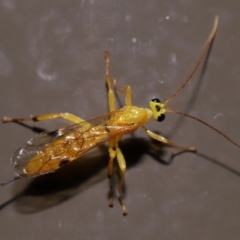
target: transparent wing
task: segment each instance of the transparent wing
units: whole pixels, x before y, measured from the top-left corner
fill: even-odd
[[[82,154],[113,137],[125,132],[132,126],[122,126],[114,125],[115,120],[123,113],[121,109],[89,120],[54,131],[42,133],[32,138],[22,147],[17,150],[12,157],[11,161],[16,170],[16,174],[23,177],[28,176],[36,176],[48,173],[54,171],[67,163],[79,158]]]

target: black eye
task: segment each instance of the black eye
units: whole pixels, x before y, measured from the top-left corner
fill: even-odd
[[[160,114],[162,115],[159,115],[157,120],[158,122],[162,122],[165,118],[165,114]]]
[[[157,106],[155,108],[157,112],[160,112],[161,108],[159,105],[155,105]]]
[[[161,103],[161,101],[157,98],[155,98],[151,100],[152,102]]]

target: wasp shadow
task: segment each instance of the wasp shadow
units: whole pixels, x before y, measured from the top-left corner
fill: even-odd
[[[109,157],[106,144],[99,147],[85,154],[78,159],[64,166],[55,172],[37,177],[33,178],[24,178],[15,183],[13,190],[15,197],[0,206],[1,210],[13,201],[17,210],[21,213],[35,213],[57,205],[73,197],[103,180],[107,180],[107,169]],[[127,167],[129,168],[133,167],[140,162],[142,158],[145,154],[149,154],[158,161],[163,163],[164,161],[160,158],[163,154],[162,147],[155,150],[151,149],[151,145],[147,139],[139,138],[135,138],[133,139],[126,139],[121,142],[120,146],[127,162]],[[117,167],[114,175],[118,175]],[[124,188],[124,192],[126,195],[126,185]],[[115,164],[117,166],[116,161]]]
[[[107,169],[109,157],[108,150],[106,145],[101,145],[87,153],[71,163],[64,166],[55,172],[34,178],[22,179],[16,183],[13,189],[13,193],[14,197],[8,201],[0,205],[0,210],[12,203],[14,203],[17,211],[24,214],[35,213],[60,204],[69,199],[100,182],[107,179]],[[154,160],[165,166],[172,164],[179,154],[186,154],[187,151],[179,151],[175,149],[167,148],[163,149],[164,145],[155,140],[146,138],[139,138],[134,136],[120,141],[120,146],[126,160],[128,169],[140,164],[145,154],[149,155]],[[225,169],[235,175],[240,176],[240,173],[236,170],[225,164],[204,154],[198,153],[190,153],[193,154],[197,154],[200,158],[211,162]],[[124,194],[126,195],[128,187],[124,186]],[[117,175],[118,171],[114,171],[114,176]]]

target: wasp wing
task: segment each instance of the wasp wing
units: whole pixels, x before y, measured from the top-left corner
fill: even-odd
[[[36,176],[52,172],[69,162],[79,158],[84,153],[97,146],[118,135],[123,134],[133,126],[122,126],[116,125],[116,119],[122,114],[123,110],[119,108],[119,110],[111,112],[95,118],[50,132],[44,132],[32,138],[22,147],[15,152],[11,160],[12,163],[15,168],[16,174],[23,177]]]

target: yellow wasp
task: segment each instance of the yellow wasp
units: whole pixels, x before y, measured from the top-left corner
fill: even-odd
[[[17,176],[0,184],[2,186],[22,177],[34,177],[52,172],[79,158],[81,155],[95,147],[108,141],[108,149],[110,158],[108,165],[108,175],[111,195],[110,197],[109,206],[113,206],[113,186],[111,180],[113,170],[114,160],[117,159],[120,171],[120,181],[118,185],[119,198],[123,214],[126,215],[127,211],[123,201],[122,191],[126,169],[126,164],[125,159],[118,144],[123,135],[133,132],[140,127],[152,138],[160,142],[171,146],[178,149],[195,152],[197,148],[191,147],[186,147],[177,145],[164,137],[149,130],[144,126],[151,118],[160,122],[164,120],[166,113],[177,113],[194,119],[208,126],[222,135],[235,145],[240,146],[224,134],[201,120],[184,113],[174,111],[166,107],[185,86],[190,80],[202,61],[214,38],[218,27],[218,18],[216,15],[213,28],[205,44],[203,52],[196,66],[193,71],[185,82],[173,96],[163,103],[157,98],[151,100],[149,104],[149,108],[142,108],[132,105],[132,94],[130,85],[117,90],[126,93],[125,101],[127,105],[117,110],[116,111],[115,106],[114,84],[109,76],[109,53],[105,51],[106,73],[106,82],[108,89],[108,95],[109,113],[100,116],[86,121],[72,114],[66,113],[47,114],[29,118],[15,118],[3,117],[3,123],[14,122],[39,121],[57,118],[64,118],[74,123],[73,125],[50,132],[44,132],[34,137],[30,140],[22,147],[17,150],[12,157],[11,161],[16,171]]]

